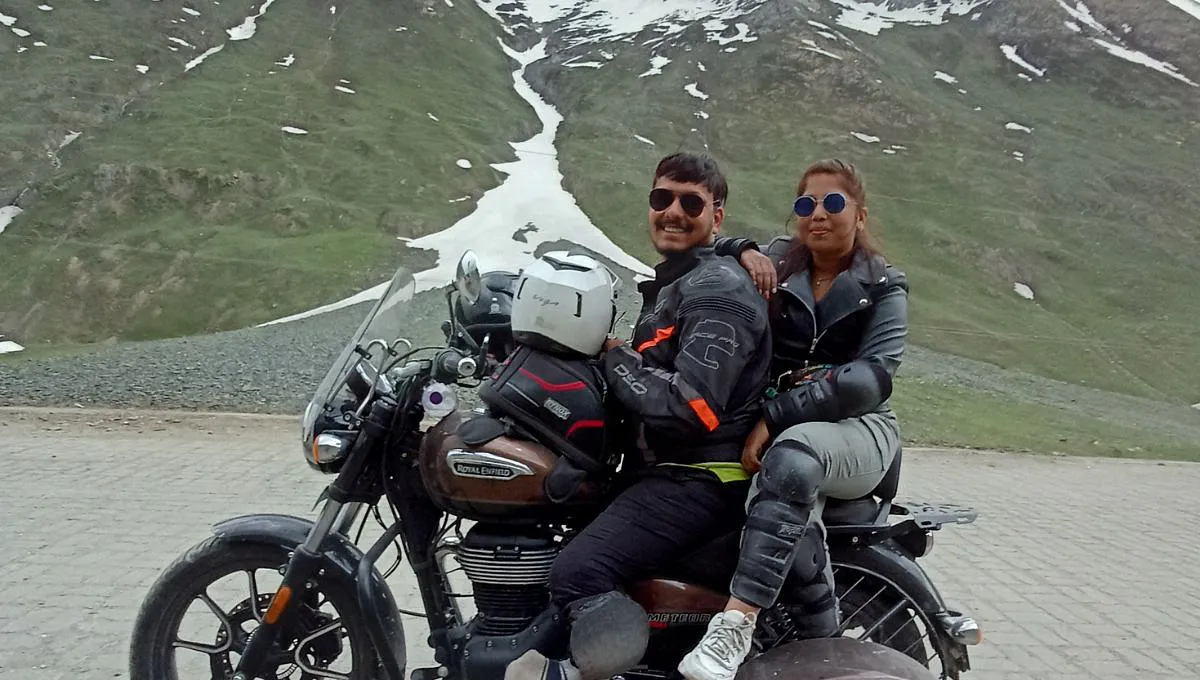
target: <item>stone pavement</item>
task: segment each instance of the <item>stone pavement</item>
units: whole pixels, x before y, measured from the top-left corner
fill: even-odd
[[[296,419],[138,414],[133,417],[79,410],[27,411],[0,409],[0,495],[9,511],[0,526],[0,679],[127,678],[128,641],[134,615],[152,580],[180,551],[206,536],[212,522],[238,514],[265,511],[293,513],[305,518],[326,480],[303,464]],[[925,564],[946,596],[971,608],[985,628],[986,642],[972,650],[974,668],[967,680],[1115,680],[1195,677],[1200,665],[1200,561],[1192,534],[1200,520],[1200,465],[914,450],[908,456],[901,497],[973,504],[982,512],[977,524],[944,528]],[[406,563],[389,579],[402,607],[420,608]],[[405,616],[412,663],[430,659],[419,620]]]

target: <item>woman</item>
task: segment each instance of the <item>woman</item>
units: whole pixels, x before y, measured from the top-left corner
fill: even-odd
[[[904,274],[885,262],[868,229],[866,197],[862,179],[853,166],[838,160],[825,160],[806,168],[797,187],[795,235],[775,238],[761,254],[750,239],[718,238],[717,253],[737,256],[770,302],[776,395],[764,401],[764,416],[743,447],[743,467],[753,475],[739,561],[725,610],[713,618],[703,639],[682,661],[678,670],[688,680],[730,680],[749,651],[758,612],[775,604],[786,576],[798,574],[788,598],[798,603],[803,637],[823,637],[837,632],[837,606],[820,515],[826,497],[852,499],[868,495],[879,483],[900,449],[899,423],[887,402],[907,335],[907,283]]]

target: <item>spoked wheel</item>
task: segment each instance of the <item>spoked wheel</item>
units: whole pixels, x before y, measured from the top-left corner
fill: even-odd
[[[836,592],[840,606],[842,635],[872,641],[899,651],[928,668],[940,678],[947,678],[947,667],[932,623],[905,594],[887,582],[869,573],[839,565],[835,570]]]
[[[131,642],[131,680],[181,680],[210,677],[214,680],[230,680],[251,633],[262,620],[288,560],[286,550],[270,545],[222,542],[215,537],[202,542],[178,558],[153,585],[138,614]],[[300,600],[293,605],[293,614],[258,677],[268,680],[315,680],[319,678],[369,680],[376,669],[376,659],[353,594],[334,582],[312,581]]]

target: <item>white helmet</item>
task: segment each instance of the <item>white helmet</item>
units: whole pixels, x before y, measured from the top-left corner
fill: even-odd
[[[592,357],[599,353],[608,334],[612,330],[615,314],[616,279],[612,272],[594,258],[584,255],[557,251],[546,253],[523,270],[516,284],[516,290],[511,309],[511,325],[515,342],[554,353],[564,354],[577,353]]]

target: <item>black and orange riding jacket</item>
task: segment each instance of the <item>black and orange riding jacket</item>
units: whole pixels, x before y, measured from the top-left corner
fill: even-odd
[[[772,352],[766,301],[755,289],[751,278],[735,258],[715,255],[712,247],[704,246],[671,257],[655,267],[656,278],[638,284],[644,302],[630,344],[622,344],[603,356],[606,379],[613,396],[627,409],[633,425],[640,431],[644,463],[651,465],[667,463],[686,464],[740,462],[743,444],[761,415],[762,402],[768,384]]]

